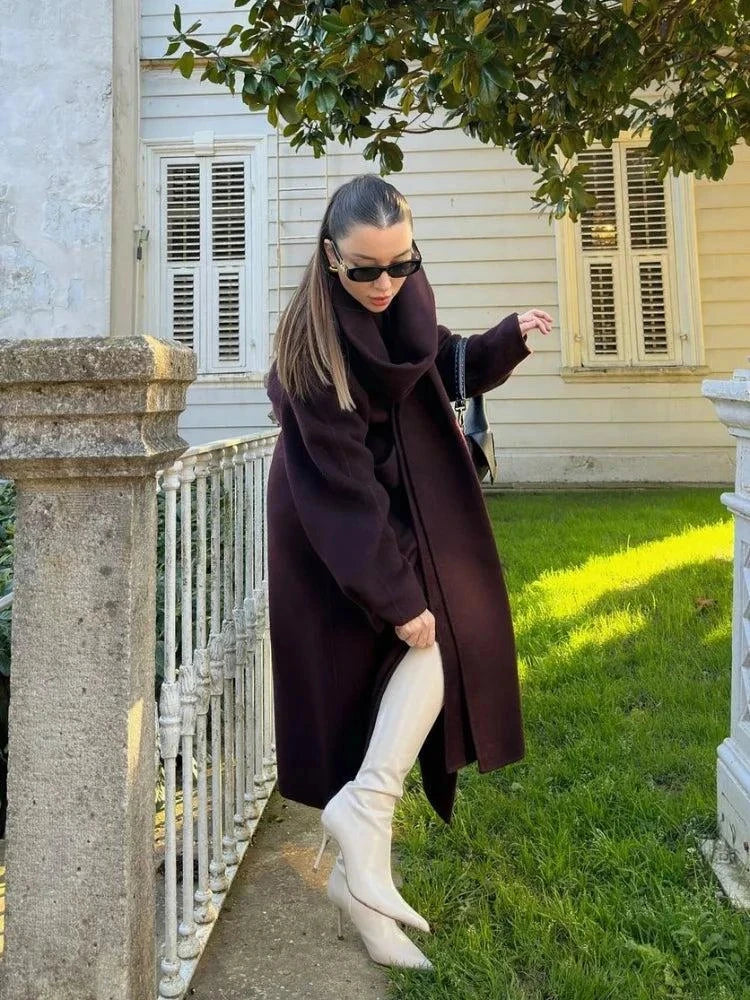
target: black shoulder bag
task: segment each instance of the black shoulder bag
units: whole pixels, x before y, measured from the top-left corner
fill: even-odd
[[[488,476],[490,481],[494,482],[497,476],[497,469],[493,436],[485,416],[483,398],[482,394],[466,399],[465,392],[465,360],[466,338],[461,337],[455,341],[454,352],[454,362],[456,397],[454,404],[458,422],[465,439],[480,482]]]

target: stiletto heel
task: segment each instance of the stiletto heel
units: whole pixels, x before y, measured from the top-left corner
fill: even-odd
[[[322,855],[329,840],[331,835],[324,829],[322,842],[316,859],[312,866],[314,870],[318,870],[322,857]]]
[[[343,940],[343,934],[342,919],[343,911],[340,906],[336,906],[337,912],[337,936],[339,940]]]
[[[342,916],[345,912],[359,933],[367,951],[372,960],[382,965],[394,965],[418,969],[429,970],[433,968],[432,963],[399,927],[395,920],[361,903],[352,896],[348,888],[342,856],[340,852],[330,873],[327,889],[327,896],[336,905],[338,912],[338,938],[343,940]]]

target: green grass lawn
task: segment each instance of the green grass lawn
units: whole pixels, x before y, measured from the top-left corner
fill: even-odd
[[[697,845],[715,832],[715,747],[729,732],[733,523],[715,488],[500,494],[487,499],[513,610],[521,675],[527,753],[519,763],[481,775],[474,764],[461,770],[453,821],[447,827],[426,803],[415,766],[396,815],[395,831],[406,898],[431,920],[432,935],[413,934],[436,966],[434,974],[390,969],[391,996],[418,1000],[750,1000],[750,916],[736,912],[725,900]]]

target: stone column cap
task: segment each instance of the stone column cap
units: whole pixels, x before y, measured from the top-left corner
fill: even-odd
[[[734,435],[745,437],[750,435],[750,369],[736,369],[731,379],[706,379],[702,381],[701,394],[713,401],[719,418]]]
[[[122,338],[98,337],[0,340],[0,474],[14,479],[51,479],[84,476],[137,476],[149,474],[183,454],[188,445],[177,433],[177,418],[185,407],[187,388],[196,377],[197,365],[194,351],[176,342],[145,336]]]

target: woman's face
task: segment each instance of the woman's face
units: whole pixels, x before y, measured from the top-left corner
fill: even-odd
[[[401,221],[383,230],[369,225],[357,225],[351,229],[348,235],[335,242],[345,265],[349,267],[378,265],[384,267],[394,263],[410,259],[413,255],[412,248],[412,227],[408,221]],[[384,311],[401,288],[406,278],[392,278],[383,270],[377,280],[370,282],[354,282],[348,278],[338,261],[330,242],[327,238],[323,243],[330,264],[337,269],[340,281],[348,292],[369,310],[376,313]]]

